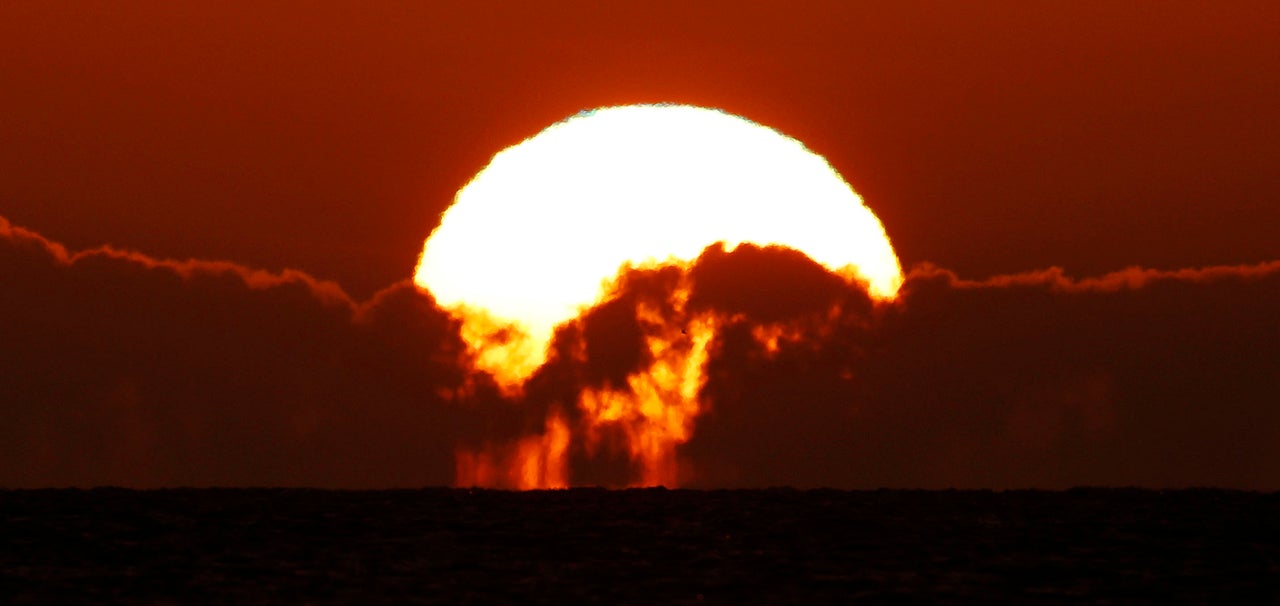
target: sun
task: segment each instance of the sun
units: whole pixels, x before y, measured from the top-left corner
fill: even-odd
[[[555,330],[611,296],[615,280],[625,268],[673,265],[687,269],[707,247],[719,243],[728,251],[744,243],[793,248],[879,299],[893,299],[903,280],[900,265],[881,223],[827,161],[796,140],[744,118],[713,109],[681,105],[633,105],[581,112],[498,154],[460,192],[425,243],[414,280],[461,322],[461,335],[470,348],[475,369],[489,373],[507,396],[519,397],[523,384],[545,363]],[[582,387],[570,410],[549,409],[543,429],[505,443],[487,443],[477,449],[459,444],[456,451],[457,485],[530,489],[565,487],[572,482],[568,452],[592,454],[603,430],[623,436],[634,468],[633,486],[678,485],[683,479],[677,449],[689,440],[704,409],[701,394],[716,333],[741,319],[686,307],[691,285],[686,281],[671,290],[664,312],[637,306],[636,318],[644,327],[649,366],[629,373],[624,384]],[[752,328],[768,351],[797,327],[773,325]]]
[[[713,109],[683,105],[634,105],[596,109],[575,115],[498,154],[460,192],[424,245],[414,281],[463,320],[463,335],[477,355],[478,364],[506,385],[519,384],[541,365],[555,328],[602,299],[609,283],[623,267],[690,263],[709,245],[722,241],[728,250],[742,243],[789,246],[851,281],[861,281],[875,298],[892,298],[903,280],[900,265],[881,223],[827,161],[793,138],[741,117]]]

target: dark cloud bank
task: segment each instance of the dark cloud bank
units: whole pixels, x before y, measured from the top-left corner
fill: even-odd
[[[986,487],[1061,487],[1073,485],[1215,486],[1280,489],[1280,263],[1164,272],[1132,269],[1094,279],[1073,280],[1055,270],[969,282],[934,266],[914,269],[896,303],[877,305],[793,252],[743,247],[731,254],[712,247],[691,271],[694,287],[688,309],[734,316],[714,343],[703,399],[708,409],[680,454],[690,470],[689,486]],[[160,260],[107,248],[71,254],[58,244],[0,221],[0,486],[302,485],[349,488],[452,484],[455,447],[501,442],[542,427],[546,407],[571,403],[581,385],[619,385],[629,371],[647,364],[634,305],[663,301],[680,276],[675,270],[630,273],[614,298],[559,334],[553,360],[528,384],[523,402],[504,401],[483,377],[470,376],[456,324],[408,282],[390,286],[365,302],[355,302],[337,286],[296,272],[270,274],[220,262]],[[574,483],[624,484],[632,471],[624,456],[574,451],[571,458]],[[751,331],[767,323],[795,330],[769,353]]]

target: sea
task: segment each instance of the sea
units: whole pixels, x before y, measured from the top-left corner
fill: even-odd
[[[884,490],[696,490],[580,488],[529,492],[440,488],[360,491],[284,488],[98,489],[0,490],[0,604],[253,604],[508,603],[695,604],[896,603],[1280,603],[1280,494],[1209,489],[1155,490],[1085,487],[1062,491]]]

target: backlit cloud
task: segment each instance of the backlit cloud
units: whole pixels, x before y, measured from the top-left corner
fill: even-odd
[[[504,398],[491,379],[471,372],[458,324],[408,281],[387,287],[367,301],[354,301],[337,286],[297,272],[269,273],[221,262],[169,261],[107,248],[75,252],[0,220],[0,486],[121,485],[296,485],[372,487],[452,484],[463,462],[458,453],[517,451],[530,438],[554,447],[547,419],[558,418],[575,437],[564,472],[569,483],[628,484],[643,472],[620,438],[624,425],[585,425],[578,401],[584,390],[602,394],[621,386],[636,369],[653,368],[656,355],[646,340],[664,313],[716,318],[718,331],[705,346],[707,379],[697,396],[705,409],[675,452],[678,481],[687,486],[1000,487],[1098,485],[1280,487],[1280,263],[1168,271],[1130,269],[1096,278],[1072,279],[1056,269],[970,282],[938,267],[920,267],[909,273],[896,302],[876,302],[797,253],[744,246],[731,253],[712,247],[688,270],[642,270],[624,276],[615,297],[557,333],[550,362],[532,377],[517,400]],[[690,289],[683,311],[662,307],[676,287]]]

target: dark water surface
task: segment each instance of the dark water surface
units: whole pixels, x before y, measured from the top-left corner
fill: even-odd
[[[1164,491],[1081,489],[1063,492],[747,490],[717,491],[580,489],[526,493],[440,489],[389,491],[333,491],[290,489],[183,489],[144,491],[97,489],[83,490],[0,491],[0,602],[288,603],[453,602],[749,603],[951,601],[978,602],[1147,602],[1280,603],[1280,495],[1211,490]]]

